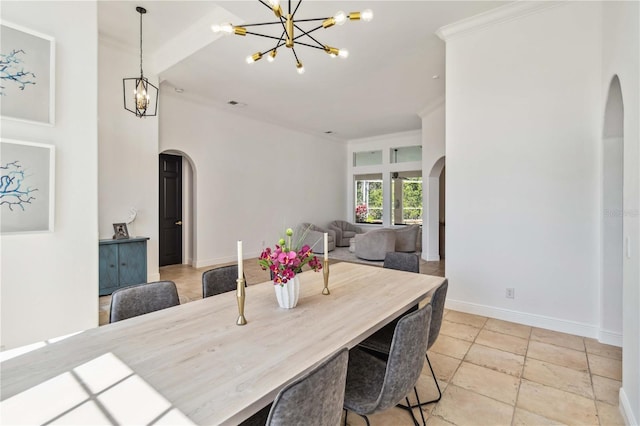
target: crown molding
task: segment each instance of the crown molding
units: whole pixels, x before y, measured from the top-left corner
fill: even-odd
[[[540,11],[546,9],[569,3],[569,1],[563,0],[549,0],[539,1],[519,0],[465,19],[444,26],[438,29],[435,34],[441,39],[446,42],[459,36],[474,32],[491,26],[497,24],[520,18]]]

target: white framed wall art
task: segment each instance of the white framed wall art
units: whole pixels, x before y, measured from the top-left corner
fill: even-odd
[[[55,125],[55,39],[51,37],[5,21],[0,21],[0,117],[33,123],[49,125]]]
[[[5,234],[32,233],[41,232],[52,232],[54,227],[55,187],[55,147],[52,145],[4,139],[0,139],[0,233]]]

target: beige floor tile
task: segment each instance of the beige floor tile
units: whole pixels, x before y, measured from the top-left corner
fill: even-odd
[[[483,395],[452,385],[450,385],[435,409],[432,414],[457,425],[479,425],[483,426],[490,425],[496,426],[501,425],[510,425],[513,414],[513,407],[509,405],[495,400]]]
[[[618,405],[619,401],[619,393],[621,386],[621,381],[615,380],[609,378],[593,375],[592,377],[593,387],[596,399],[613,405]]]
[[[474,364],[492,369],[496,371],[512,375],[516,377],[520,377],[524,363],[524,356],[522,356],[477,344],[473,344],[464,360]]]
[[[516,408],[514,416],[513,426],[560,426],[564,424],[530,412],[526,410],[520,408]]]
[[[413,422],[410,414],[406,411],[396,407],[394,407],[387,410],[371,415],[367,416],[371,425],[380,425],[413,426]],[[347,426],[365,426],[366,424],[365,420],[360,416],[352,412],[350,412],[347,417]],[[418,422],[422,422],[420,416],[416,411],[415,415],[417,416]],[[340,425],[344,424],[342,419]]]
[[[597,400],[596,404],[601,425],[605,426],[621,426],[625,425],[623,417],[617,405],[611,405]]]
[[[466,362],[463,362],[452,379],[451,384],[461,387],[492,398],[511,405],[515,405],[519,384],[519,378],[490,369]]]
[[[598,425],[598,419],[595,404],[593,399],[588,399],[578,395],[533,382],[523,379],[521,385],[517,403],[517,407],[522,408],[535,414],[570,425]]]
[[[444,355],[433,352],[429,352],[429,358],[431,362],[433,368],[439,381],[449,382],[461,362],[461,360]],[[423,374],[426,370],[428,371],[429,369],[427,365],[423,370]]]
[[[529,343],[527,354],[527,356],[532,358],[581,371],[588,371],[588,366],[586,353],[567,348],[532,340]]]
[[[475,343],[513,353],[520,355],[525,355],[527,350],[528,343],[528,339],[508,335],[484,329],[482,329],[476,338]]]
[[[451,426],[455,424],[448,422],[440,417],[435,416],[431,415],[427,421],[427,426]]]
[[[574,393],[589,398],[594,398],[590,375],[586,372],[576,370],[531,358],[527,358],[524,369],[523,378],[565,391]]]
[[[440,334],[435,342],[429,350],[435,352],[445,355],[453,357],[458,359],[462,359],[466,354],[468,350],[472,343],[468,341],[463,340],[454,338],[443,334]]]
[[[616,380],[622,380],[622,364],[621,360],[612,359],[593,354],[588,354],[589,367],[591,371],[591,374],[605,377]]]
[[[539,328],[533,328],[531,335],[531,340],[542,342],[581,351],[585,351],[585,346],[583,337],[568,334]]]
[[[453,322],[468,325],[473,327],[482,328],[487,321],[486,317],[466,313],[454,311],[448,315],[447,320]]]
[[[481,328],[474,327],[467,325],[449,321],[445,319],[442,323],[440,334],[442,334],[459,339],[469,341],[473,341],[479,332]],[[450,315],[455,312],[451,312]]]
[[[528,326],[505,321],[491,318],[485,324],[484,328],[489,330],[518,337],[528,339],[530,335],[532,327]]]
[[[430,371],[426,364],[416,385],[421,403],[432,401],[438,398],[438,391]],[[430,413],[436,404],[434,403],[423,405],[422,410],[428,413]],[[438,382],[441,392],[445,392],[448,383],[440,379]],[[412,389],[407,396],[409,397],[411,404],[416,404],[416,399]]]
[[[588,338],[584,338],[587,353],[590,353],[618,360],[622,360],[622,348],[620,347],[608,345],[601,343],[594,339]]]

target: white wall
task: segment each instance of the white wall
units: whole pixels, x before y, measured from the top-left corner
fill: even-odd
[[[445,107],[444,100],[441,100],[434,105],[420,113],[422,121],[423,173],[424,203],[423,207],[425,213],[422,238],[423,244],[422,256],[424,260],[433,261],[440,260],[439,226],[441,209],[440,202],[440,175],[445,163],[443,158],[445,154]]]
[[[588,2],[569,2],[564,4],[448,38],[446,66],[447,200],[446,222],[447,272],[450,282],[448,301],[451,308],[582,335],[596,337],[599,321],[599,172],[602,111],[601,100],[601,4]],[[505,288],[515,288],[515,299],[505,299]]]
[[[195,237],[194,265],[200,267],[236,259],[236,240],[243,240],[244,258],[258,256],[264,245],[272,247],[287,227],[293,227],[303,221],[323,226],[335,219],[343,217],[345,209],[345,162],[346,148],[344,144],[286,129],[280,126],[241,117],[228,111],[189,100],[185,97],[165,90],[163,95],[160,125],[160,151],[176,150],[187,154],[194,163]]]
[[[125,222],[131,208],[136,208],[138,212],[136,220],[129,226],[129,235],[149,237],[147,244],[147,281],[159,280],[158,261],[159,257],[158,248],[158,116],[139,118],[123,108],[122,78],[139,76],[139,52],[132,52],[101,37],[99,44],[99,60],[98,101],[99,123],[98,127],[99,149],[99,235],[101,239],[111,239],[113,234],[113,223]],[[150,70],[145,70],[145,75],[152,83],[157,85],[155,77]]]
[[[383,185],[383,222],[382,226],[387,227],[391,226],[391,173],[396,172],[422,170],[422,165],[421,161],[394,163],[390,163],[390,149],[395,148],[413,146],[422,146],[421,135],[420,131],[410,131],[405,132],[352,140],[348,141],[348,149],[346,159],[347,163],[346,190],[346,206],[342,218],[355,223],[354,192],[354,175],[377,173],[382,173]],[[355,167],[353,163],[354,153],[364,151],[377,151],[382,150],[382,164]],[[373,228],[380,227],[380,225],[357,224],[364,228]]]
[[[6,349],[96,326],[98,322],[97,166],[97,19],[96,2],[20,2],[2,1],[2,19],[54,37],[56,45],[55,111],[56,121],[54,127],[21,123],[3,119],[1,123],[1,136],[5,138],[53,144],[56,148],[55,197],[55,227],[53,233],[7,236],[1,237],[1,348]]]
[[[640,133],[638,119],[640,112],[640,5],[636,2],[605,2],[603,6],[603,42],[602,46],[603,70],[600,86],[601,90],[601,99],[600,106],[603,113],[611,79],[615,75],[619,76],[624,104],[624,152],[623,237],[628,240],[630,251],[623,258],[623,380],[620,396],[620,402],[628,424],[638,424],[640,420],[640,377],[638,373],[640,362],[640,230],[639,222],[640,208],[640,151],[639,147]]]

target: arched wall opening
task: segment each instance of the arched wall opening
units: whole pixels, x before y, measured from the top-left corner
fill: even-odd
[[[441,223],[440,225],[441,210],[444,211],[444,206],[440,206],[444,203],[444,194],[442,194],[444,188],[441,188],[441,176],[444,177],[443,171],[445,166],[445,158],[443,155],[435,162],[428,175],[423,180],[425,186],[423,194],[426,191],[426,205],[422,211],[426,211],[426,221],[422,221],[426,224],[426,232],[423,238],[423,258],[429,261],[437,261],[441,259],[440,254],[440,233]],[[444,228],[444,220],[442,220],[443,224],[442,228]]]
[[[191,157],[186,153],[180,150],[170,149],[161,152],[161,154],[168,154],[182,157],[182,264],[193,265],[195,259],[197,259],[197,222],[196,218],[197,206],[197,175],[195,163]]]
[[[599,340],[605,343],[622,346],[623,274],[623,208],[624,148],[624,110],[621,86],[618,76],[614,76],[610,84],[605,109],[602,144],[602,224],[601,263],[602,267],[600,291],[600,321]]]

